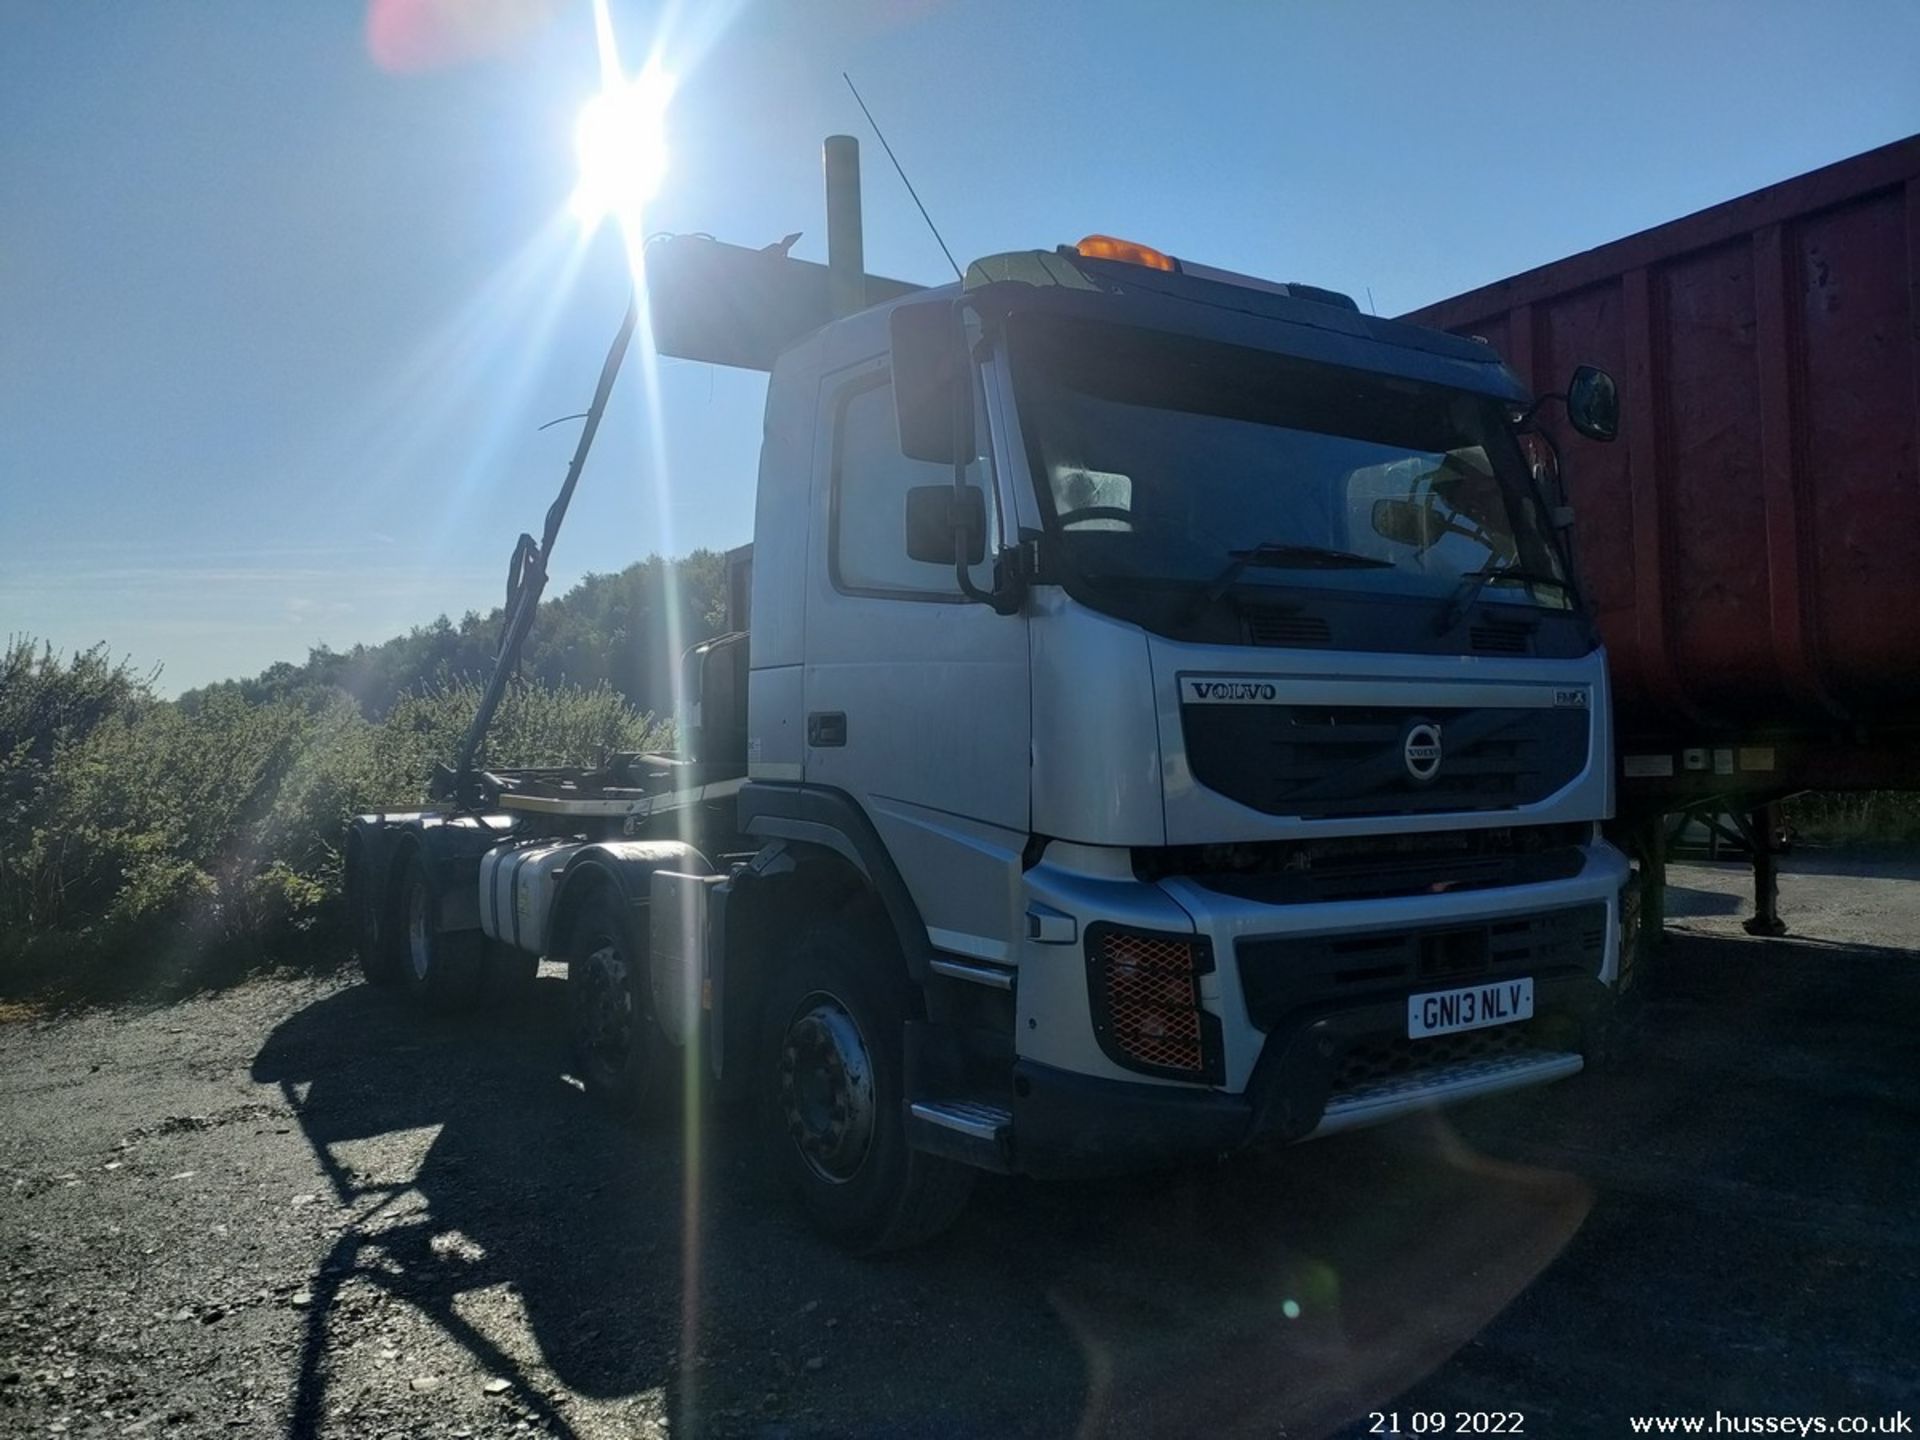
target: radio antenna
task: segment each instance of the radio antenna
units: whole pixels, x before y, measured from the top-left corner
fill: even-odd
[[[843,71],[843,77],[873,131],[951,267],[957,279],[964,281],[964,275],[907,176],[902,166],[848,73]]]

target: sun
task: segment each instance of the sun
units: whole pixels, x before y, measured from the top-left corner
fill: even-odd
[[[580,176],[569,207],[589,233],[611,214],[630,231],[637,231],[642,210],[656,195],[669,166],[664,119],[676,85],[672,77],[656,64],[651,63],[631,78],[616,78],[582,105],[576,122],[575,143]]]

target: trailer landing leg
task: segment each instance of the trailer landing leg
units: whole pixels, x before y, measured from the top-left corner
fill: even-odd
[[[1747,933],[1754,936],[1781,937],[1787,933],[1787,927],[1778,912],[1778,863],[1781,814],[1778,804],[1770,804],[1741,817],[1751,851],[1753,867],[1755,914],[1743,924]]]

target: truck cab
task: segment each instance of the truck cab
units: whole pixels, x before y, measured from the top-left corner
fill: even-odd
[[[1362,315],[1340,297],[1084,254],[1030,253],[979,261],[965,282],[831,324],[782,356],[773,369],[756,516],[743,828],[769,838],[833,826],[866,869],[897,875],[928,975],[1007,997],[1010,1053],[958,1080],[961,1094],[908,1097],[919,1138],[956,1152],[992,1113],[996,1156],[1029,1172],[1149,1163],[1271,1134],[1292,1140],[1578,1071],[1616,975],[1625,861],[1598,833],[1611,805],[1606,665],[1511,421],[1530,399],[1485,345]],[[961,312],[963,454],[906,454],[927,377],[895,374],[903,312]],[[924,522],[958,486],[963,551]]]
[[[451,841],[478,856],[484,943],[568,959],[582,1051],[621,1034],[593,1087],[631,1088],[640,1052],[684,1046],[693,1070],[754,1101],[775,1163],[818,1224],[855,1250],[911,1244],[951,1221],[978,1169],[1049,1175],[1113,1173],[1312,1137],[1578,1072],[1599,1046],[1619,978],[1626,860],[1600,836],[1613,802],[1607,667],[1526,432],[1532,399],[1485,344],[1361,313],[1343,296],[1214,270],[1095,236],[1077,246],[988,257],[944,289],[900,292],[782,344],[771,368],[751,552],[735,555],[746,603],[728,635],[689,655],[689,755],[657,758],[646,795],[570,809],[572,830],[526,825],[549,778],[495,795],[518,839]],[[1575,426],[1604,439],[1608,382],[1587,372]]]

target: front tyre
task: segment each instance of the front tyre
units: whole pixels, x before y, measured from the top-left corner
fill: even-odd
[[[818,1229],[850,1252],[863,1254],[911,1247],[947,1229],[963,1209],[975,1178],[972,1168],[910,1148],[904,1122],[904,1029],[913,1012],[913,993],[893,939],[875,917],[850,915],[824,921],[807,932],[774,966],[763,1013],[760,1074],[762,1126],[770,1161]]]
[[[663,1070],[666,1041],[654,1019],[647,954],[617,896],[604,889],[588,899],[572,929],[568,947],[568,994],[573,1048],[580,1077],[588,1092],[617,1112],[633,1116],[643,1111],[657,1090]]]

